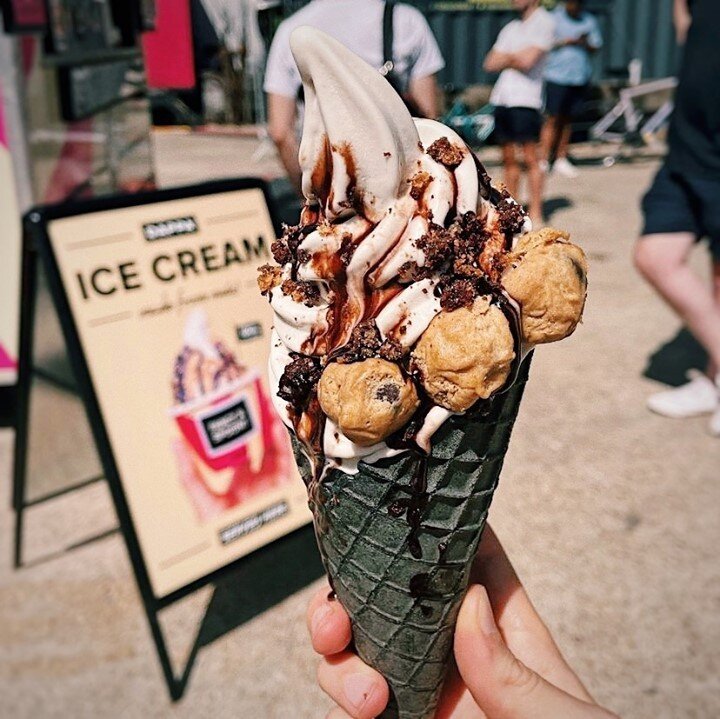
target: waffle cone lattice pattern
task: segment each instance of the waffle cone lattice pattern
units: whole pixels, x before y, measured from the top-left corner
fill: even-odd
[[[454,629],[459,608],[468,585],[470,570],[498,480],[527,377],[529,358],[523,364],[517,381],[509,391],[496,397],[487,416],[478,417],[452,416],[436,433],[427,468],[427,497],[416,536],[422,553],[418,559],[410,550],[412,531],[406,515],[394,516],[388,509],[395,501],[410,498],[412,478],[417,471],[418,457],[407,454],[371,465],[360,462],[360,474],[350,475],[332,471],[320,487],[321,502],[315,522],[319,547],[336,595],[351,617],[355,649],[361,657],[386,677],[391,687],[391,701],[382,719],[430,719],[434,714],[451,656]],[[303,459],[300,469],[305,475],[309,468]]]

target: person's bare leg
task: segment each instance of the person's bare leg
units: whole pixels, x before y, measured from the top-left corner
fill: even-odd
[[[517,162],[514,143],[503,144],[502,149],[504,172],[504,181],[507,188],[511,195],[516,198],[518,197],[520,176],[520,168]]]
[[[542,205],[543,181],[543,174],[539,164],[538,149],[538,144],[534,142],[523,143],[524,157],[527,169],[529,189],[529,196],[528,210],[534,229],[539,229],[543,226]]]
[[[550,163],[554,149],[557,143],[557,126],[558,118],[555,116],[548,116],[546,119],[541,132],[541,158]]]
[[[558,137],[558,141],[556,153],[556,158],[567,158],[571,133],[571,125],[570,118],[566,116],[558,116],[558,128],[557,133]]]
[[[716,298],[717,284],[714,292],[687,266],[687,259],[695,241],[693,233],[662,233],[643,236],[636,244],[634,254],[635,265],[639,271],[667,302],[680,316],[696,338],[706,350],[714,366],[720,366],[720,306]]]
[[[712,286],[713,294],[716,306],[720,312],[720,258],[713,258],[711,262],[711,268]],[[720,364],[719,364],[711,359],[708,365],[708,375],[714,378],[720,371]]]

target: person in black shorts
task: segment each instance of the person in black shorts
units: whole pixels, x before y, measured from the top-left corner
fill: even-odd
[[[584,10],[582,0],[567,0],[564,4],[557,7],[553,14],[555,21],[555,36],[553,49],[549,54],[545,70],[545,110],[547,118],[542,135],[544,169],[548,169],[551,163],[554,172],[566,177],[576,177],[578,172],[568,159],[568,149],[571,132],[571,123],[580,113],[587,94],[587,89],[592,73],[590,56],[602,47],[602,37],[596,17]]]
[[[554,34],[554,22],[550,13],[539,5],[539,0],[513,0],[513,6],[522,13],[520,18],[512,21],[502,29],[484,62],[486,72],[500,73],[489,100],[495,107],[495,136],[503,151],[504,179],[510,193],[517,198],[521,172],[516,157],[516,148],[521,146],[528,176],[529,196],[528,211],[534,226],[542,227],[542,203],[543,173],[541,169],[538,144],[542,122],[540,111],[542,107],[543,75],[546,54],[552,46]]]
[[[710,432],[720,437],[720,94],[716,91],[720,70],[720,2],[716,0],[676,0],[676,26],[680,42],[688,31],[670,128],[668,155],[643,199],[644,229],[635,249],[634,258],[637,269],[678,314],[709,355],[708,373],[695,373],[685,386],[654,395],[647,400],[649,408],[666,416],[683,417],[711,414]],[[689,267],[687,261],[694,243],[703,238],[709,239],[712,267],[712,287],[708,287]]]

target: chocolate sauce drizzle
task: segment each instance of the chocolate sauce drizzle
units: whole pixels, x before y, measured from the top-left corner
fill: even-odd
[[[412,556],[417,559],[422,558],[422,550],[419,539],[422,515],[428,503],[429,497],[427,490],[427,470],[428,460],[427,456],[419,456],[410,485],[411,495],[407,511],[407,520],[410,527],[410,533],[408,539],[408,547]]]
[[[410,578],[410,595],[416,598],[425,597],[431,595],[430,588],[430,575],[426,573],[419,573]]]

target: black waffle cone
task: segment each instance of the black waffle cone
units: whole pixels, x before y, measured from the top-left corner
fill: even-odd
[[[507,392],[494,398],[486,416],[453,416],[436,432],[427,464],[427,499],[419,518],[419,528],[414,532],[405,514],[396,517],[389,509],[393,503],[411,498],[420,458],[410,453],[372,464],[359,463],[359,474],[351,475],[332,470],[319,487],[319,501],[314,505],[316,536],[325,566],[337,597],[351,617],[355,649],[361,658],[385,676],[391,688],[391,699],[382,719],[430,719],[434,714],[451,657],[456,617],[469,582],[470,571],[505,456],[527,378],[529,357],[523,364],[516,382]],[[302,474],[309,479],[307,460],[296,450]]]

